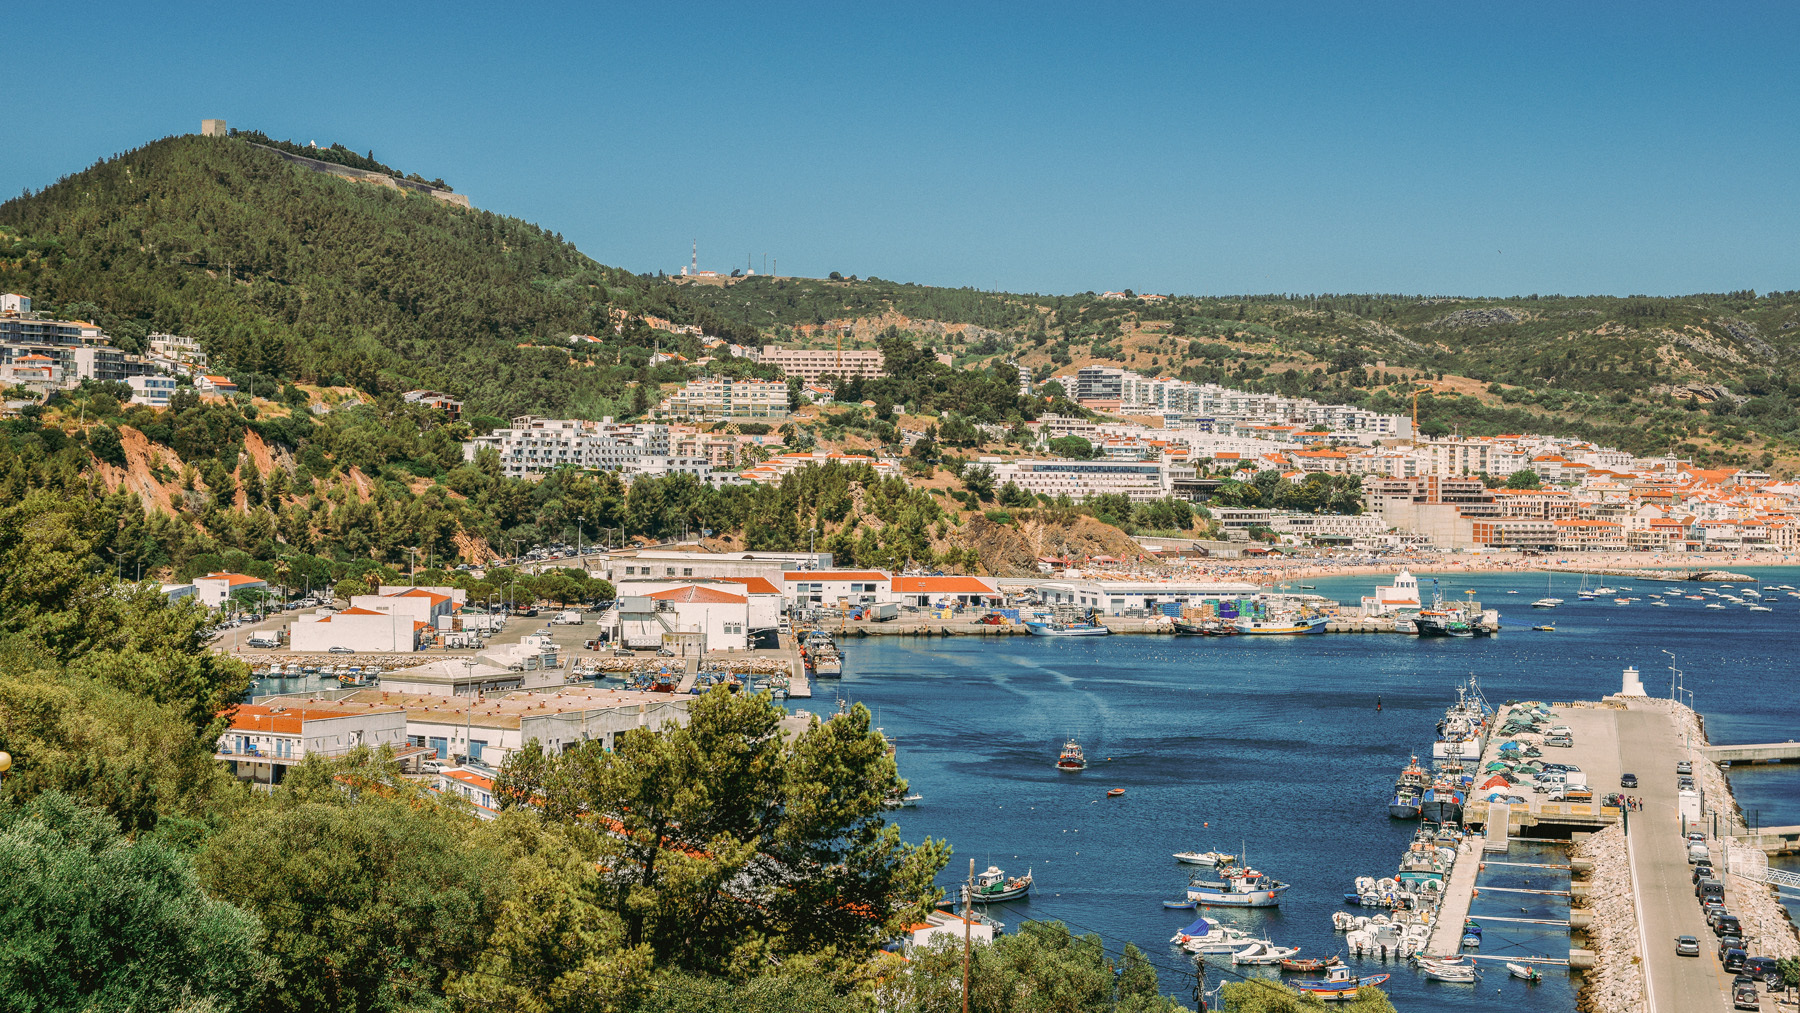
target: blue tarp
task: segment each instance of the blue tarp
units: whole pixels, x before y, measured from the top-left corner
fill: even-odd
[[[1203,917],[1198,919],[1193,923],[1181,930],[1181,934],[1189,936],[1202,936],[1208,934],[1210,927],[1206,919]]]
[[[1162,615],[1179,618],[1182,614],[1183,610],[1183,606],[1179,603],[1173,602],[1166,602],[1159,605],[1160,611]]]

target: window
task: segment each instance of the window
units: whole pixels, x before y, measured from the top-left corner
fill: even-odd
[[[626,566],[624,571],[626,575],[634,575],[636,567],[632,566]]]
[[[675,567],[666,567],[665,572],[666,576],[675,576]]]

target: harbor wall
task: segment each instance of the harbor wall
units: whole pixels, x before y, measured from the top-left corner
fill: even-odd
[[[1586,972],[1577,992],[1576,1010],[1580,1013],[1638,1013],[1647,1009],[1644,979],[1640,965],[1642,952],[1637,909],[1623,826],[1616,824],[1592,834],[1574,848],[1572,855],[1592,863],[1583,901],[1589,916],[1586,920],[1587,949],[1594,954],[1594,967]]]

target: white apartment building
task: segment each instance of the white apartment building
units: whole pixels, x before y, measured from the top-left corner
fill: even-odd
[[[126,381],[133,391],[130,403],[159,407],[167,407],[171,396],[177,387],[177,381],[172,377],[157,375],[132,376]]]
[[[759,362],[779,366],[787,376],[798,376],[807,381],[816,381],[827,376],[842,378],[878,378],[886,375],[884,356],[880,350],[791,349],[765,344],[756,358]]]
[[[157,357],[202,368],[208,366],[208,357],[195,338],[153,332],[148,339],[148,345],[151,356]]]
[[[653,471],[660,473],[681,469],[699,473],[699,465],[686,459],[674,464],[656,458],[669,458],[669,434],[666,427],[653,425],[639,426],[615,425],[610,417],[597,422],[586,420],[554,420],[522,416],[512,419],[512,425],[475,438],[463,445],[464,460],[473,461],[481,448],[492,448],[499,454],[501,471],[505,477],[521,478],[539,476],[562,466],[636,474],[644,470],[647,458]]]
[[[985,458],[981,461],[993,467],[996,486],[1011,482],[1031,493],[1054,497],[1065,495],[1078,501],[1097,494],[1124,494],[1134,501],[1148,501],[1165,497],[1172,486],[1168,465],[1160,461],[1127,461],[1021,460],[1006,462]]]
[[[788,388],[784,382],[720,377],[693,380],[664,400],[655,410],[658,418],[695,419],[784,419],[788,417]]]
[[[397,759],[408,760],[415,751],[408,748],[405,710],[400,707],[373,701],[351,705],[343,701],[271,701],[264,704],[238,705],[232,712],[231,723],[216,744],[215,759],[226,761],[235,777],[261,784],[280,784],[287,768],[303,761],[307,755],[339,756],[359,747],[378,748],[385,745],[395,750]]]

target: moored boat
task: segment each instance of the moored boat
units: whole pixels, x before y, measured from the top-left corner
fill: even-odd
[[[974,903],[997,903],[1019,899],[1027,896],[1033,883],[1033,877],[1030,869],[1024,877],[1009,878],[999,867],[990,865],[986,870],[977,876],[970,896]]]
[[[1026,627],[1032,636],[1054,637],[1106,636],[1111,633],[1111,629],[1103,625],[1091,623],[1027,622]]]
[[[1325,1001],[1347,1001],[1355,998],[1358,988],[1378,986],[1388,981],[1391,975],[1384,973],[1359,977],[1350,967],[1340,965],[1330,968],[1323,979],[1307,980],[1295,980],[1287,982],[1289,986],[1303,992],[1312,994]]]
[[[1529,982],[1536,983],[1542,980],[1542,974],[1535,969],[1519,963],[1509,961],[1504,965],[1512,977],[1518,978]]]
[[[1272,613],[1263,618],[1241,617],[1233,624],[1238,634],[1261,635],[1301,635],[1322,632],[1328,620],[1326,616],[1312,616],[1295,613]]]
[[[1321,959],[1317,958],[1299,959],[1293,958],[1285,959],[1280,962],[1280,969],[1287,973],[1320,973],[1343,963],[1338,957],[1334,956],[1330,958]]]
[[[1188,897],[1208,906],[1271,907],[1278,906],[1280,894],[1290,888],[1288,884],[1282,883],[1256,870],[1231,868],[1221,873],[1218,880],[1191,880],[1187,893]]]
[[[1212,852],[1199,853],[1191,852],[1182,852],[1173,854],[1174,859],[1181,863],[1208,866],[1216,865],[1222,860],[1230,860],[1233,856]]]
[[[1272,965],[1292,957],[1300,951],[1300,947],[1286,947],[1276,946],[1263,941],[1259,941],[1250,944],[1242,949],[1231,953],[1231,961],[1232,965]]]

